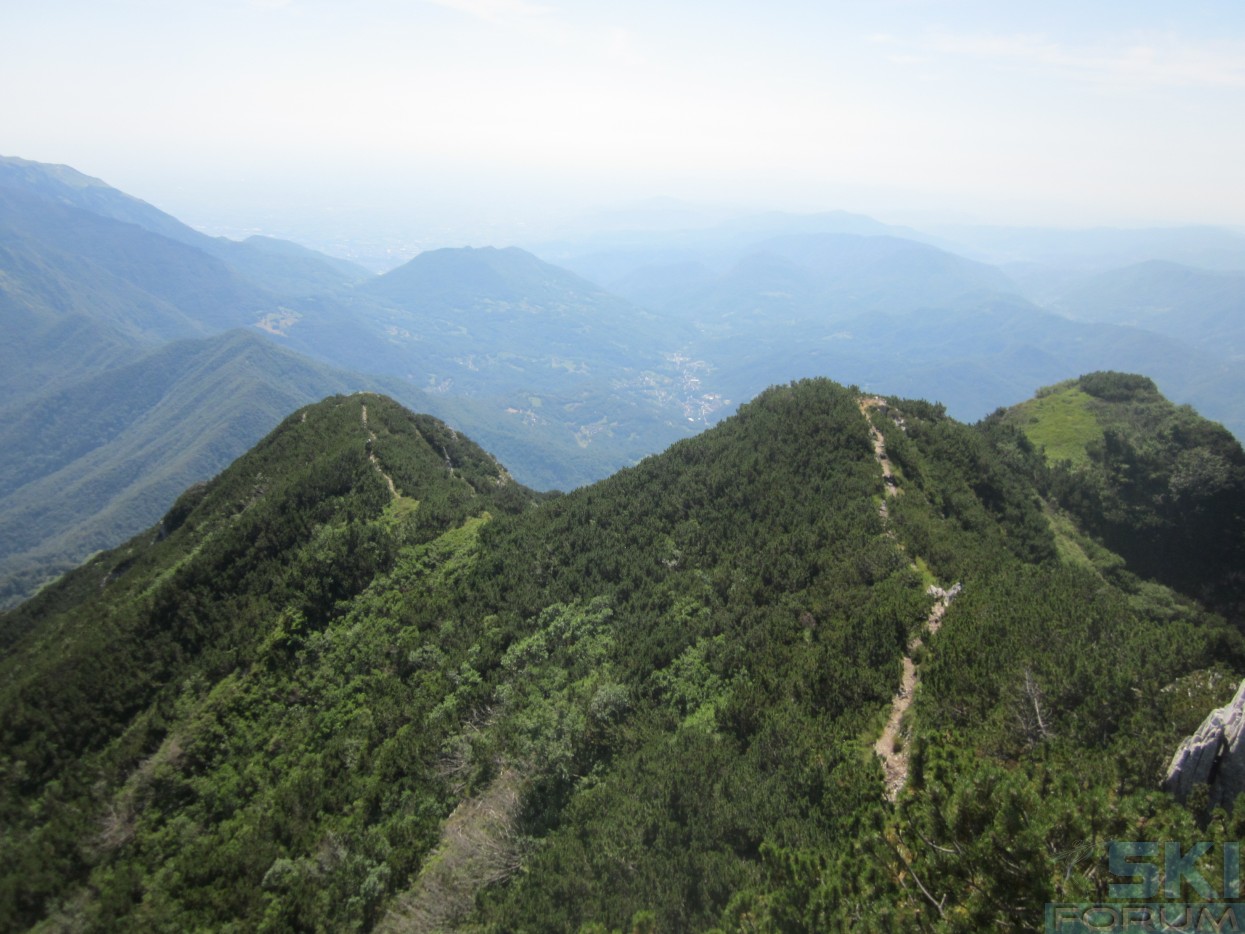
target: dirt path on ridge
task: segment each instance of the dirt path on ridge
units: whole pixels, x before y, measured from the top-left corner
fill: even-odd
[[[887,796],[893,803],[906,782],[910,770],[907,746],[902,737],[903,718],[911,705],[920,678],[919,665],[913,660],[923,644],[923,635],[934,635],[940,627],[947,607],[961,589],[958,583],[947,590],[932,584],[927,591],[936,599],[920,633],[910,641],[902,660],[903,672],[899,688],[892,700],[890,714],[873,750],[882,761]],[[874,455],[883,473],[884,495],[878,512],[885,523],[889,519],[887,500],[902,494],[886,452],[884,436],[870,418],[870,410],[880,410],[884,415],[888,410],[887,403],[879,397],[862,397],[859,404],[861,412],[869,423]]]
[[[364,402],[361,406],[361,422],[368,435],[368,458],[372,465],[385,481],[391,494],[391,498],[396,500],[400,496],[392,479],[388,474],[384,472],[372,448],[377,440],[376,434],[369,429],[368,422],[367,407]]]
[[[868,422],[875,458],[881,467],[883,475],[883,484],[884,496],[878,512],[883,520],[889,519],[887,499],[897,496],[902,492],[899,487],[886,451],[884,437],[869,417],[870,409],[878,409],[887,412],[887,404],[881,397],[861,397],[859,404],[861,412]]]

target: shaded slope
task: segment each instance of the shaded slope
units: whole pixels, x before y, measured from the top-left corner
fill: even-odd
[[[29,281],[30,287],[56,288],[63,278],[77,301],[74,310],[97,314],[111,325],[130,329],[135,336],[168,339],[249,323],[261,310],[271,306],[273,299],[218,260],[202,251],[157,234],[83,210],[0,188],[0,202],[4,207],[2,226],[6,241],[21,243],[56,275],[50,282]],[[121,308],[107,313],[96,305],[100,298]],[[121,317],[137,301],[144,307],[133,309],[133,317]]]

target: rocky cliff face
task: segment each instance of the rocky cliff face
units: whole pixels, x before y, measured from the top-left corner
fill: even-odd
[[[1195,733],[1184,740],[1171,761],[1163,787],[1182,801],[1186,800],[1195,788],[1204,784],[1209,786],[1209,806],[1230,808],[1238,794],[1245,789],[1245,681],[1242,682],[1232,701],[1227,705],[1211,712]]]

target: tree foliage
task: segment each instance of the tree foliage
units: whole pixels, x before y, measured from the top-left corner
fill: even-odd
[[[1043,461],[1022,433],[996,420],[969,428],[928,403],[893,399],[877,414],[902,494],[886,498],[858,393],[824,380],[771,389],[722,426],[573,494],[538,497],[514,483],[488,455],[443,425],[374,396],[337,397],[299,412],[214,482],[186,493],[155,530],[91,562],[0,621],[13,646],[0,667],[0,817],[6,862],[0,873],[0,928],[40,921],[86,929],[422,930],[450,924],[476,931],[1030,929],[1046,901],[1097,892],[1106,876],[1095,847],[1115,835],[1199,833],[1191,813],[1153,790],[1167,754],[1245,670],[1243,639],[1219,618],[1156,584],[1067,559],[1070,531],[1051,523]],[[927,645],[907,734],[912,773],[893,806],[871,749],[900,678],[901,660],[930,611],[929,583],[964,586]],[[1243,819],[1221,814],[1212,832],[1229,839]]]

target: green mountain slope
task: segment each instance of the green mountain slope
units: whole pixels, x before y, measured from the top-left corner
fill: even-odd
[[[232,331],[218,337],[168,343],[130,364],[114,367],[0,411],[0,607],[30,595],[38,585],[77,565],[93,552],[116,545],[157,520],[188,485],[211,478],[265,434],[293,408],[332,393],[376,386],[374,380],[330,368],[282,349],[249,332]],[[406,389],[404,399],[414,405],[423,401],[420,394]]]
[[[1108,547],[1123,556],[1137,572],[1162,581],[1228,613],[1234,620],[1245,620],[1245,452],[1223,427],[1200,417],[1193,409],[1171,405],[1148,378],[1112,372],[1096,372],[1042,390],[1036,398],[997,416],[1018,426],[1054,465],[1049,495]]]
[[[1245,642],[1235,629],[1160,585],[1114,571],[1104,549],[1091,562],[1069,560],[1068,542],[1093,548],[1075,522],[1056,520],[1041,498],[1044,463],[1023,434],[999,420],[965,427],[928,402],[871,399],[823,380],[770,389],[721,425],[591,487],[538,501],[460,434],[374,395],[338,397],[300,411],[212,483],[187,493],[157,528],[86,565],[0,621],[0,819],[7,858],[0,877],[0,924],[96,929],[667,930],[1034,930],[1048,901],[1105,897],[1107,839],[1238,840],[1245,811],[1198,826],[1196,813],[1153,789],[1173,747],[1245,671]],[[891,786],[873,750],[910,669],[918,682],[884,759]]]

